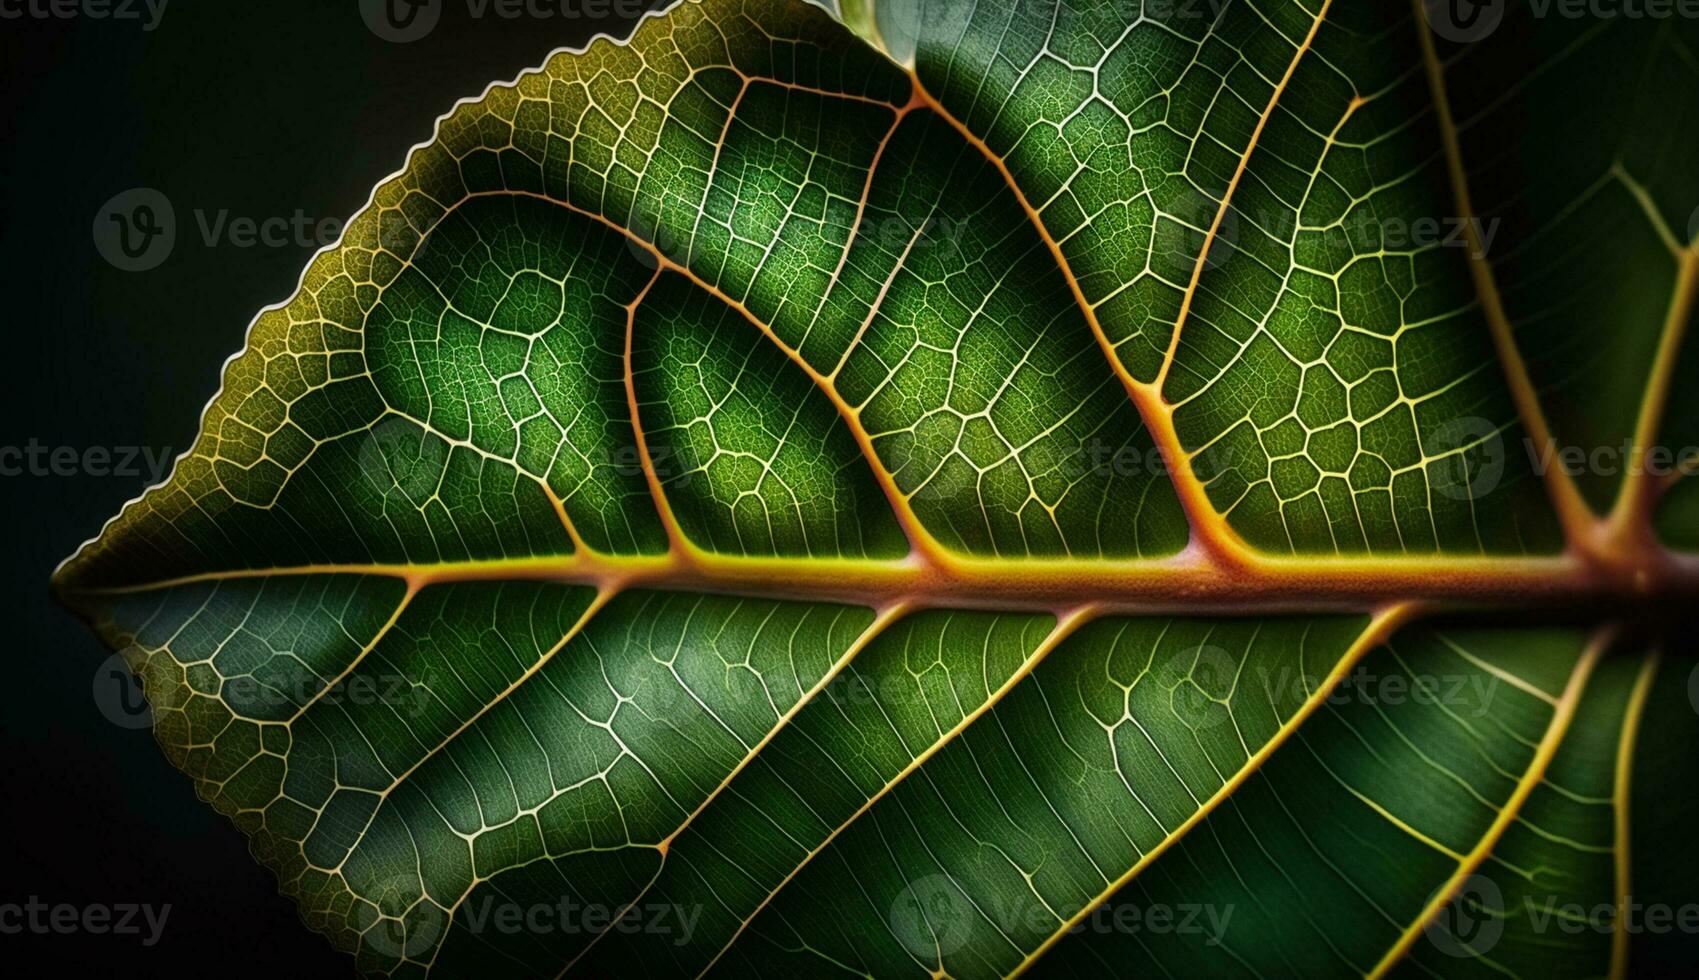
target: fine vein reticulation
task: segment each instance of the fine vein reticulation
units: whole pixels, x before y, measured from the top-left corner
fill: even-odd
[[[1695,46],[1690,24],[1506,24],[1502,36],[1453,50],[1427,30],[1422,3],[1238,0],[1222,4],[898,4],[888,8],[699,0],[644,20],[628,42],[599,41],[458,106],[305,273],[295,298],[260,315],[178,467],[58,570],[55,586],[143,676],[162,745],[207,799],[242,827],[308,921],[374,973],[407,975],[1008,974],[1615,973],[1692,956],[1683,938],[1632,932],[1625,917],[1557,933],[1524,909],[1685,900],[1665,845],[1698,804],[1638,799],[1694,775],[1685,660],[1651,624],[1699,593],[1688,458],[1607,478],[1566,468],[1563,452],[1687,439],[1698,248],[1683,223],[1699,123]],[[1574,161],[1542,176],[1491,134],[1515,118],[1537,151],[1574,131],[1540,118],[1556,74],[1516,62],[1528,50],[1610,85],[1555,97],[1626,112]],[[572,927],[501,929],[499,911],[599,909]],[[1446,946],[1458,907],[1499,924],[1491,949]],[[1593,363],[1610,404],[1592,413],[1564,407]],[[1577,234],[1619,237],[1628,257],[1578,259]],[[1198,928],[1127,928],[1158,908]],[[1596,620],[1530,626],[1529,608]]]

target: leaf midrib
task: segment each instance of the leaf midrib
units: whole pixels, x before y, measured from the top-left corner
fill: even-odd
[[[1076,560],[951,558],[948,566],[932,569],[907,560],[663,554],[624,556],[585,551],[567,555],[416,564],[394,563],[317,564],[202,573],[125,586],[64,588],[59,595],[75,608],[106,598],[219,582],[316,575],[373,575],[400,579],[415,588],[477,581],[552,581],[618,589],[649,588],[804,601],[839,601],[874,607],[904,601],[923,607],[987,607],[1010,611],[1052,611],[1091,600],[1112,611],[1161,612],[1358,611],[1391,602],[1417,600],[1462,607],[1537,609],[1611,603],[1620,614],[1622,602],[1648,612],[1686,599],[1699,584],[1699,556],[1672,556],[1662,578],[1650,581],[1592,566],[1577,557],[1275,558],[1227,573],[1187,552],[1157,560]]]

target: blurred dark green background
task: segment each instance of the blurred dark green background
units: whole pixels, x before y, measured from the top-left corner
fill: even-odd
[[[208,247],[196,217],[346,219],[454,102],[542,62],[555,47],[580,44],[595,32],[626,33],[620,18],[502,18],[479,2],[439,0],[440,22],[427,36],[405,45],[382,40],[363,21],[359,0],[232,3],[227,0],[170,0],[154,30],[135,20],[28,17],[33,0],[0,1],[0,133],[0,366],[0,447],[145,447],[174,455],[189,445],[224,358],[237,350],[257,309],[289,297],[316,242],[239,246],[227,234]],[[145,476],[0,476],[0,512],[6,516],[4,619],[8,626],[0,712],[5,803],[0,848],[0,902],[172,904],[161,940],[147,949],[136,936],[0,935],[0,973],[19,975],[17,957],[43,957],[68,977],[111,968],[132,976],[351,974],[351,962],[304,928],[232,825],[195,799],[188,780],[168,765],[147,732],[108,722],[91,692],[106,651],[83,626],[50,601],[46,584],[52,568],[145,486]],[[97,252],[92,229],[105,201],[136,186],[162,191],[176,212],[176,245],[165,262],[147,272],[120,272]]]

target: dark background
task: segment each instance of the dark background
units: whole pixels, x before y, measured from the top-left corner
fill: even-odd
[[[582,44],[593,32],[628,33],[622,18],[471,17],[468,0],[438,0],[442,18],[430,35],[408,44],[386,42],[366,27],[357,0],[234,3],[229,0],[170,0],[155,30],[129,20],[29,16],[31,0],[3,0],[0,39],[0,446],[143,447],[173,456],[189,446],[224,359],[237,350],[256,311],[290,296],[317,242],[292,240],[282,247],[205,244],[194,214],[346,220],[455,101],[542,63],[555,47]],[[4,666],[0,670],[0,902],[171,904],[159,944],[144,949],[141,936],[0,935],[0,974],[78,976],[108,969],[139,977],[352,975],[352,962],[303,926],[233,825],[196,799],[189,781],[168,764],[147,731],[109,722],[91,691],[107,650],[46,591],[51,570],[148,483],[144,470],[133,475],[0,476],[0,514],[4,514]],[[147,272],[120,272],[96,251],[92,229],[105,201],[136,186],[157,188],[175,208],[177,239],[169,259]]]

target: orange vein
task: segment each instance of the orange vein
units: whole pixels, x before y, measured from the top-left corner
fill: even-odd
[[[893,122],[873,153],[857,204],[854,221],[842,252],[829,280],[833,284],[837,283],[861,232],[876,173],[885,153],[905,117],[922,103],[912,100],[897,110]],[[866,318],[827,378],[834,382],[874,319],[884,300],[891,284],[902,269],[911,250],[906,247],[894,265],[891,273],[870,305]],[[821,296],[822,312],[830,291]],[[920,229],[915,232],[918,239]]]
[[[554,204],[591,219],[624,235],[650,255],[659,267],[677,273],[740,314],[755,327],[796,366],[801,369],[827,398],[845,423],[891,507],[896,520],[908,539],[912,557],[924,563],[945,565],[952,559],[946,549],[918,520],[907,497],[897,485],[894,476],[880,459],[873,445],[871,435],[861,423],[858,410],[847,402],[828,378],[778,336],[771,326],[718,287],[709,283],[687,266],[667,256],[653,243],[640,238],[603,215],[569,202],[533,192],[515,191],[497,191],[482,196],[517,195],[531,197]]]
[[[1198,254],[1188,285],[1185,291],[1162,365],[1153,384],[1158,391],[1162,390],[1177,353],[1183,328],[1187,320],[1204,272],[1211,248],[1230,209],[1231,202],[1266,127],[1305,54],[1311,49],[1331,6],[1332,0],[1324,0],[1305,38],[1298,46],[1283,76],[1274,87],[1267,104],[1255,126],[1225,190]],[[1358,104],[1355,100],[1350,108],[1354,110]]]
[[[1157,388],[1134,378],[1124,365],[1080,287],[1061,248],[1045,227],[1042,217],[1026,197],[1006,163],[989,145],[946,109],[911,72],[917,96],[982,154],[997,170],[1057,264],[1102,353],[1137,410],[1161,455],[1193,535],[1193,540],[1220,568],[1241,566],[1252,560],[1252,553],[1208,499],[1203,483],[1198,479],[1174,427],[1171,407],[1163,400]]]
[[[588,546],[577,529],[565,508],[565,503],[549,484],[546,475],[537,481],[543,490],[575,551],[588,550]]]
[[[662,274],[658,269],[626,308],[626,326],[623,350],[623,380],[632,430],[641,468],[654,506],[668,538],[670,554],[677,560],[684,561],[692,553],[693,547],[684,533],[664,491],[649,448],[645,431],[641,425],[639,400],[636,392],[632,351],[636,312]]]

